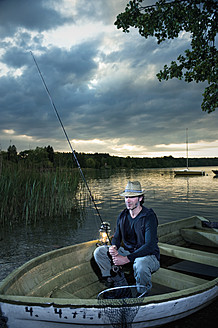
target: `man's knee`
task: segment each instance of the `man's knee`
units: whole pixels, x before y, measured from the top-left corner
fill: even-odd
[[[148,272],[152,273],[159,269],[159,263],[156,259],[155,256],[144,256],[146,257],[136,258],[134,264],[134,269],[138,271],[139,272]]]
[[[143,272],[147,269],[147,265],[146,265],[145,261],[142,261],[142,258],[139,258],[135,259],[135,261],[133,267],[135,272],[139,273],[139,274]]]
[[[93,255],[94,255],[95,260],[97,260],[99,258],[106,257],[108,252],[108,247],[106,246],[100,246],[96,248]]]

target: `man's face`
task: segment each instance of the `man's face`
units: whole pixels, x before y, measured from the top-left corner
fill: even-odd
[[[139,197],[137,196],[135,197],[125,197],[125,203],[128,210],[133,210],[139,206],[140,206],[140,202],[142,198],[143,197]]]

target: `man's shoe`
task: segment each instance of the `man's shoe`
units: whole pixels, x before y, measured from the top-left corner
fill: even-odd
[[[114,277],[112,277],[112,278],[114,282],[114,287],[127,286],[128,286],[128,283],[123,272],[118,272],[116,276]]]
[[[101,283],[102,281],[107,288],[112,288],[114,285],[114,281],[112,277],[110,276],[106,277],[103,277],[103,281],[102,279]]]
[[[123,272],[118,272],[114,277],[110,277],[113,282],[113,288],[109,288],[109,289],[105,291],[104,296],[105,299],[118,299],[131,298],[132,296],[131,290],[128,285],[127,281]]]

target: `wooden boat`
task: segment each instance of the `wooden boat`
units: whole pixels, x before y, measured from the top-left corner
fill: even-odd
[[[188,154],[188,130],[186,127],[186,169],[178,170],[174,171],[174,173],[177,177],[178,175],[181,176],[187,176],[194,175],[203,176],[205,175],[205,171],[199,170],[197,170],[189,169],[189,164],[188,159],[189,161]]]
[[[28,328],[101,327],[130,327],[134,328],[155,327],[187,316],[210,304],[218,295],[218,233],[217,224],[213,225],[206,219],[197,216],[160,225],[158,229],[159,243],[161,254],[161,268],[152,275],[153,286],[151,294],[147,297],[118,299],[99,300],[96,295],[106,287],[98,280],[93,259],[93,252],[96,247],[96,241],[92,241],[62,248],[42,255],[28,262],[13,272],[0,283],[0,306],[3,316],[8,318],[7,324],[9,328]],[[126,272],[127,281],[129,279]]]

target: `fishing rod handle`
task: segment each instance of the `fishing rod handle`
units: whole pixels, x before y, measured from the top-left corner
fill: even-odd
[[[118,273],[120,271],[121,267],[114,264],[113,265],[113,260],[111,255],[109,251],[109,248],[108,251],[108,255],[112,264],[112,267],[111,268],[114,273]],[[117,251],[117,249],[116,245],[112,245],[109,247],[114,247]]]

